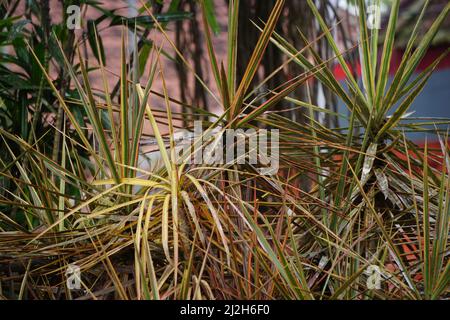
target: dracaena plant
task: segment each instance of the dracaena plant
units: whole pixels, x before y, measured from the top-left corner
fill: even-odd
[[[4,187],[0,202],[7,210],[0,213],[0,272],[8,275],[9,283],[2,283],[0,294],[6,297],[27,298],[210,299],[435,299],[445,297],[449,277],[448,248],[450,170],[446,137],[440,137],[441,153],[422,150],[402,135],[402,128],[420,129],[420,123],[402,123],[403,117],[424,85],[438,61],[410,82],[411,76],[449,10],[448,4],[425,36],[419,37],[415,28],[403,60],[391,83],[387,82],[400,1],[393,1],[390,19],[380,57],[378,53],[378,31],[366,28],[364,1],[357,2],[360,12],[360,40],[355,44],[360,50],[363,85],[359,85],[345,61],[346,52],[339,52],[330,30],[312,1],[308,0],[311,12],[324,32],[318,38],[327,40],[335,55],[332,59],[322,57],[314,50],[318,39],[309,39],[299,30],[305,45],[299,51],[274,31],[285,1],[277,0],[267,21],[254,24],[261,34],[240,79],[237,75],[237,44],[240,1],[229,1],[229,26],[228,59],[223,64],[216,55],[206,3],[200,0],[205,27],[205,41],[215,86],[209,87],[184,57],[151,9],[144,3],[141,8],[182,62],[222,110],[217,116],[173,98],[167,86],[161,45],[153,46],[148,55],[146,81],[140,81],[142,72],[136,50],[131,58],[126,56],[125,25],[121,40],[121,59],[117,90],[120,99],[112,100],[103,58],[99,58],[97,71],[103,82],[103,89],[94,89],[90,82],[86,61],[75,51],[80,60],[78,71],[62,53],[63,65],[78,96],[69,100],[61,94],[35,52],[30,50],[67,120],[67,127],[62,128],[61,158],[56,162],[24,138],[1,129],[1,136],[11,161],[2,163],[2,177],[12,177],[16,192]],[[271,128],[279,130],[280,170],[272,176],[260,174],[249,161],[243,163],[191,164],[187,159],[199,149],[211,143],[197,138],[181,162],[175,161],[175,133],[187,110],[202,120],[207,133],[214,130]],[[305,72],[261,95],[258,90],[271,76],[254,85],[254,79],[266,49],[271,41],[287,56],[276,72],[293,63],[299,64]],[[351,112],[348,128],[328,128],[314,118],[316,112],[336,113],[312,103],[311,81],[319,81],[344,102]],[[298,123],[282,115],[283,106],[294,103],[309,114],[307,123]],[[64,278],[70,264],[80,266],[80,289],[71,290]],[[329,66],[334,60],[341,65],[347,76],[345,86],[335,78]],[[367,270],[378,270],[383,282],[380,288],[369,287]],[[68,105],[69,101],[83,108],[85,116],[80,123]],[[143,167],[141,160],[148,145],[153,163]],[[309,99],[299,100],[293,93],[303,85]],[[162,92],[154,91],[155,81],[161,81]],[[89,157],[81,158],[77,150],[85,151]],[[106,117],[111,126],[106,127],[101,117]],[[10,144],[19,145],[19,152],[10,148]],[[440,161],[440,170],[429,164]],[[98,36],[94,34],[95,45],[99,50]],[[12,267],[20,276],[8,274]]]
[[[427,131],[426,122],[418,118],[408,119],[408,113],[437,65],[448,53],[448,49],[425,70],[413,78],[414,73],[447,15],[450,8],[448,3],[422,38],[418,34],[429,0],[425,2],[398,68],[389,84],[388,79],[394,47],[397,21],[399,13],[400,1],[391,1],[390,14],[382,45],[380,41],[378,29],[367,29],[365,4],[364,0],[356,1],[359,12],[359,40],[357,45],[360,55],[362,86],[355,79],[346,61],[346,53],[339,52],[330,30],[311,1],[307,0],[335,54],[337,62],[345,72],[345,87],[332,74],[315,51],[311,49],[308,55],[300,54],[279,35],[274,35],[272,41],[302,66],[310,69],[321,64],[325,66],[316,73],[316,79],[333,91],[344,103],[351,113],[348,128],[333,130],[324,128],[312,118],[310,142],[316,144],[317,195],[332,207],[333,211],[319,211],[323,216],[323,222],[359,253],[360,257],[341,257],[341,250],[327,248],[330,270],[337,272],[326,277],[330,287],[335,289],[333,297],[354,298],[361,294],[361,285],[353,279],[368,266],[361,258],[383,266],[384,277],[388,280],[385,293],[411,298],[436,298],[445,293],[444,287],[448,284],[448,223],[449,209],[448,149],[445,131],[438,130],[440,144],[439,157],[428,149],[422,150],[405,138],[404,132],[414,127],[414,132]],[[433,162],[443,163],[440,170],[430,167],[430,154],[434,155]],[[297,100],[300,106],[321,110],[316,106]],[[333,276],[351,280],[342,280],[333,285],[331,280]],[[327,167],[327,176],[323,175],[323,166]]]

